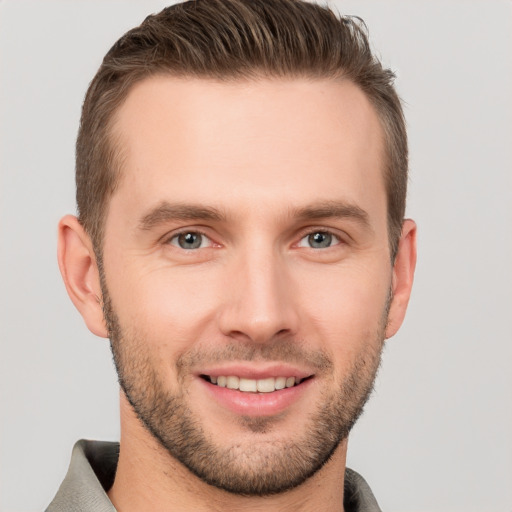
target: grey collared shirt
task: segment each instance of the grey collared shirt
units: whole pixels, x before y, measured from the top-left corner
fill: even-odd
[[[119,443],[95,441],[80,440],[74,446],[70,465],[66,476],[53,500],[45,512],[115,512],[115,508],[109,499],[106,493],[113,483],[117,466],[119,451]],[[345,473],[344,502],[345,512],[381,512],[371,490],[365,480],[356,472],[347,468]]]

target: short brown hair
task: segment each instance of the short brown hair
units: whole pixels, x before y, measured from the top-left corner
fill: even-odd
[[[300,0],[192,0],[167,7],[158,14],[147,17],[141,25],[129,31],[116,42],[105,57],[87,92],[84,102],[76,149],[76,177],[78,217],[91,238],[97,255],[101,256],[103,229],[109,200],[120,178],[121,160],[111,129],[113,116],[134,84],[152,75],[163,74],[224,80],[241,78],[276,77],[347,78],[362,89],[376,110],[383,129],[386,148],[385,177],[387,196],[389,238],[392,259],[396,253],[405,211],[408,165],[407,135],[401,104],[393,85],[395,75],[383,66],[371,51],[364,22],[356,17],[337,16],[328,8]]]

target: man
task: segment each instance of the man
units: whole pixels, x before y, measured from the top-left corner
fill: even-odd
[[[407,144],[402,110],[392,84],[393,75],[372,56],[364,30],[356,20],[338,17],[323,7],[293,0],[202,0],[171,6],[126,34],[112,47],[86,93],[77,145],[77,186],[78,218],[66,215],[59,224],[59,264],[69,295],[93,333],[110,339],[121,388],[121,444],[81,441],[75,446],[68,475],[48,510],[212,510],[377,511],[378,505],[363,477],[345,467],[348,435],[370,395],[385,339],[394,335],[402,323],[410,294],[415,264],[415,223],[404,219],[407,172]]]

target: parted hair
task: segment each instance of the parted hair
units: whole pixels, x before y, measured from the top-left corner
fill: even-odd
[[[225,80],[269,78],[303,77],[350,80],[364,92],[376,111],[383,130],[385,145],[383,168],[386,187],[388,224],[391,256],[396,254],[405,211],[408,165],[407,135],[401,102],[395,90],[393,72],[385,68],[372,52],[364,22],[358,17],[338,15],[326,7],[300,0],[192,0],[166,7],[160,13],[148,16],[141,25],[125,33],[107,53],[85,96],[76,147],[76,195],[79,220],[91,238],[97,255],[101,257],[102,238],[109,200],[122,176],[122,160],[119,146],[112,130],[113,118],[134,84],[153,75],[168,74],[174,76]]]

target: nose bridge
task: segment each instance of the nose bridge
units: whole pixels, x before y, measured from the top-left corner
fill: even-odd
[[[232,266],[230,278],[232,283],[226,291],[226,300],[225,307],[222,313],[221,328],[225,334],[234,337],[243,337],[256,342],[267,342],[279,335],[295,333],[297,325],[297,314],[293,302],[293,287],[286,264],[286,258],[267,240],[260,236],[249,243],[236,256]]]

